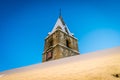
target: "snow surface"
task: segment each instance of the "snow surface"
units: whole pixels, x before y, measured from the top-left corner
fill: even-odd
[[[38,64],[25,67],[20,68],[7,71],[3,72],[0,73],[1,75],[4,74],[4,76],[0,77],[0,80],[120,80],[120,77],[117,77],[117,78],[113,75],[120,74],[120,47],[115,47],[117,48],[113,48],[105,50],[98,51],[90,53],[74,56],[66,58],[64,58],[57,60],[45,62],[41,64]]]

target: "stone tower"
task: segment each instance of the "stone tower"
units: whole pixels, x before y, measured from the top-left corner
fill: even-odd
[[[70,56],[79,55],[78,47],[78,43],[77,40],[69,30],[62,18],[61,14],[58,19],[52,31],[47,34],[49,35],[45,38],[45,42],[44,51],[42,57],[42,62],[53,60],[66,57]]]

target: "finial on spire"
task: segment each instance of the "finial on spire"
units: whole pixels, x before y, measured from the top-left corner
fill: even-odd
[[[59,17],[61,17],[61,9],[60,7]]]

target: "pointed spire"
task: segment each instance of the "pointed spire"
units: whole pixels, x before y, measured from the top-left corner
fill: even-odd
[[[61,14],[61,7],[59,13],[59,19],[62,15]]]
[[[62,31],[72,36],[74,35],[69,31],[69,30],[62,17],[61,12],[61,7],[60,9],[59,16],[57,21],[56,24],[55,23],[53,30],[48,34],[51,34],[56,31],[57,28],[60,27]]]
[[[64,26],[65,24],[65,23],[62,17],[61,11],[61,7],[59,13],[59,18],[61,21]]]

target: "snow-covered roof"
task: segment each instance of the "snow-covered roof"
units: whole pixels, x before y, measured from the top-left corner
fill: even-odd
[[[57,28],[60,27],[62,31],[72,36],[74,35],[69,31],[69,30],[67,26],[64,22],[62,18],[62,16],[60,16],[57,20],[57,21],[52,31],[48,33],[51,34],[56,31]]]

